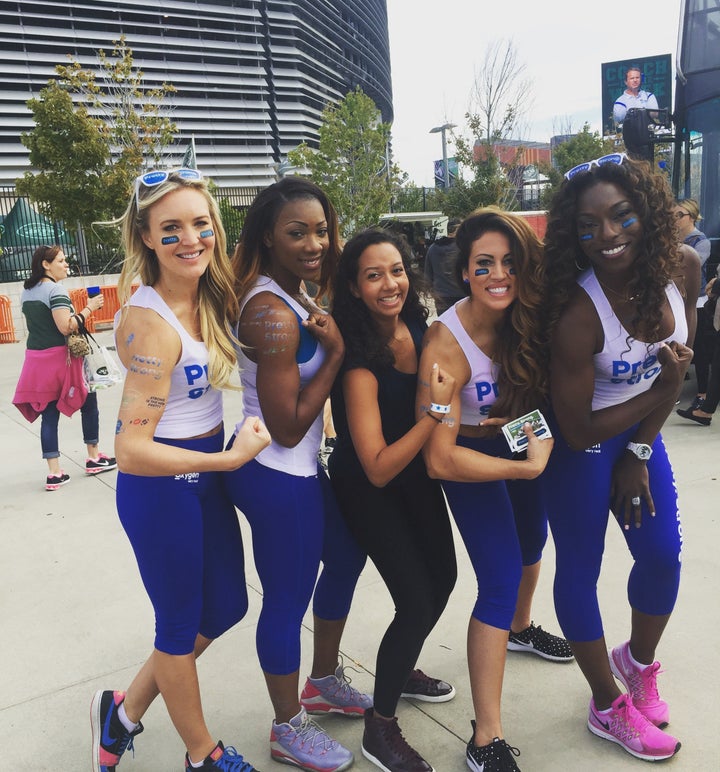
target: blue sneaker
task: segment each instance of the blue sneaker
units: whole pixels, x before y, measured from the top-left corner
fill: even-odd
[[[197,769],[204,770],[221,770],[221,772],[259,772],[248,762],[244,761],[243,756],[237,753],[236,749],[232,746],[224,747],[222,742],[218,740],[218,743],[214,750],[206,757],[201,767],[192,767],[188,754],[186,752],[185,761],[185,771]]]
[[[120,691],[107,691],[99,690],[94,696],[91,706],[92,756],[93,772],[114,772],[124,752],[129,749],[134,752],[133,743],[134,737],[143,731],[143,727],[140,722],[132,733],[126,729],[118,715],[118,709],[125,697],[125,693]]]
[[[336,741],[331,739],[317,724],[308,717],[305,708],[301,708],[300,712],[288,722],[279,724],[273,721],[270,739],[272,759],[281,763],[289,764],[309,772],[340,772],[349,768],[354,762],[353,754]]]

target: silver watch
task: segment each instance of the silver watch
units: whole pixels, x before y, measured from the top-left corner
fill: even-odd
[[[649,460],[653,452],[651,446],[643,443],[628,442],[626,449],[633,453],[639,460],[644,461]]]

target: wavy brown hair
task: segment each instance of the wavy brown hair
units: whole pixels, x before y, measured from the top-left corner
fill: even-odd
[[[467,295],[469,291],[462,279],[462,269],[467,269],[473,243],[487,232],[496,232],[505,235],[509,241],[516,276],[517,296],[505,315],[497,335],[493,359],[499,367],[498,382],[499,395],[491,409],[490,416],[504,416],[517,417],[543,404],[547,394],[546,368],[542,366],[539,342],[541,305],[543,301],[536,277],[542,257],[542,245],[537,235],[522,216],[507,212],[497,207],[491,206],[474,211],[462,222],[455,237],[458,250],[455,272]]]
[[[684,293],[679,245],[674,213],[675,203],[665,176],[654,170],[648,162],[626,158],[622,164],[608,163],[578,174],[564,182],[554,197],[548,214],[544,258],[540,272],[544,298],[543,345],[548,347],[558,321],[576,288],[578,275],[588,268],[578,239],[577,216],[579,199],[587,190],[600,183],[612,183],[624,192],[643,229],[643,238],[639,246],[639,254],[632,267],[632,275],[627,288],[629,295],[637,298],[632,326],[638,335],[647,340],[656,340],[662,317],[666,286],[674,279]]]

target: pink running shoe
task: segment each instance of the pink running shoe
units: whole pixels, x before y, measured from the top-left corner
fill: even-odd
[[[593,734],[618,744],[629,753],[637,758],[650,761],[662,760],[672,757],[682,746],[677,739],[659,729],[653,724],[635,707],[629,695],[620,695],[612,704],[609,712],[598,712],[591,698],[588,721],[588,728]]]
[[[634,705],[648,720],[660,728],[664,728],[669,722],[669,708],[667,702],[659,697],[657,686],[657,676],[661,671],[659,661],[640,669],[634,665],[630,658],[629,641],[612,649],[609,655],[609,661],[612,672],[624,685],[631,697]]]

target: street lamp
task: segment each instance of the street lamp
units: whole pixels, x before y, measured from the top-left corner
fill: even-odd
[[[432,128],[428,133],[441,133],[442,141],[442,155],[444,179],[444,186],[446,189],[450,187],[449,172],[447,152],[447,145],[446,134],[447,130],[453,129],[457,126],[448,122],[442,125]]]

